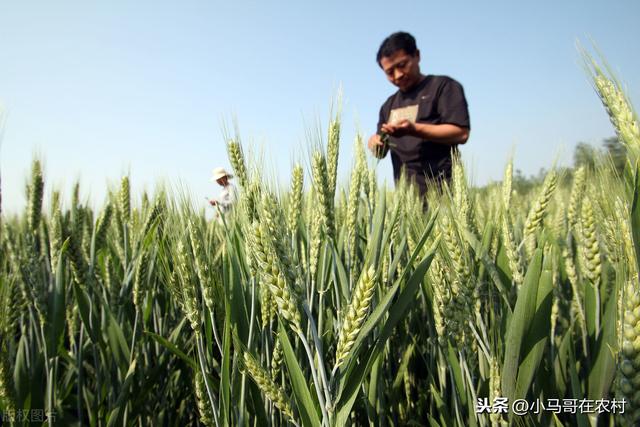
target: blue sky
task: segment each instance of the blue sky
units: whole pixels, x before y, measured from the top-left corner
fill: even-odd
[[[596,145],[614,132],[582,68],[576,40],[589,47],[592,38],[626,86],[633,102],[640,99],[640,59],[638,54],[640,3],[634,0],[605,1],[475,1],[335,2],[253,1],[221,2],[187,1],[87,2],[4,1],[0,3],[0,104],[7,113],[0,151],[3,211],[16,212],[25,206],[24,188],[33,154],[44,159],[48,191],[57,186],[68,200],[71,184],[80,178],[83,196],[98,205],[104,200],[107,184],[114,185],[123,174],[130,173],[135,190],[152,189],[157,181],[184,184],[199,204],[219,191],[208,179],[214,166],[228,166],[222,129],[236,118],[244,145],[263,155],[266,175],[286,183],[293,160],[306,161],[308,137],[319,125],[326,130],[332,100],[340,86],[343,92],[343,127],[339,179],[347,181],[356,129],[367,137],[374,131],[380,105],[394,90],[374,61],[379,43],[390,33],[402,29],[415,35],[421,52],[423,74],[446,74],[463,83],[470,108],[472,127],[471,138],[461,151],[476,184],[500,178],[508,157],[514,152],[515,166],[530,175],[555,162],[570,164],[575,143],[585,141]],[[392,180],[389,158],[377,165],[381,179]]]

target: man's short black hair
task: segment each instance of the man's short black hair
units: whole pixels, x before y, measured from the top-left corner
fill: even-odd
[[[385,38],[378,51],[376,60],[379,66],[382,58],[392,56],[397,50],[403,50],[408,54],[413,56],[417,50],[415,38],[410,34],[406,32],[396,32]]]

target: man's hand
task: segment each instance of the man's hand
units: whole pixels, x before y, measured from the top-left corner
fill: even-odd
[[[209,203],[211,206],[215,206],[217,205],[217,201],[212,199],[210,201],[209,199]]]
[[[399,137],[410,135],[415,135],[416,131],[415,124],[408,120],[404,119],[400,121],[392,124],[388,123],[382,125],[381,130],[382,131],[390,135],[390,136]]]
[[[388,136],[379,134],[375,134],[370,137],[368,143],[368,147],[372,153],[375,158],[381,159],[385,157],[388,150],[387,140]]]
[[[382,149],[384,144],[383,143],[379,134],[374,134],[369,138],[368,143],[368,147],[371,152],[375,155],[377,151]]]

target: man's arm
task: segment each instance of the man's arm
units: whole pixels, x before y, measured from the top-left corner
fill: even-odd
[[[381,130],[395,137],[399,137],[409,135],[417,137],[426,140],[447,145],[454,145],[466,143],[469,137],[470,132],[468,128],[446,123],[442,124],[414,123],[407,120],[403,120],[395,124],[383,124]]]
[[[470,130],[467,128],[452,124],[433,124],[415,123],[416,135],[424,139],[438,143],[452,145],[466,143],[469,137]]]

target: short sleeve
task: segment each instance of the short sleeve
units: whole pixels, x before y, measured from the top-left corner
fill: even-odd
[[[456,125],[470,129],[470,122],[467,102],[464,94],[464,90],[461,84],[451,78],[444,85],[438,101],[438,110],[441,123],[447,123]]]

